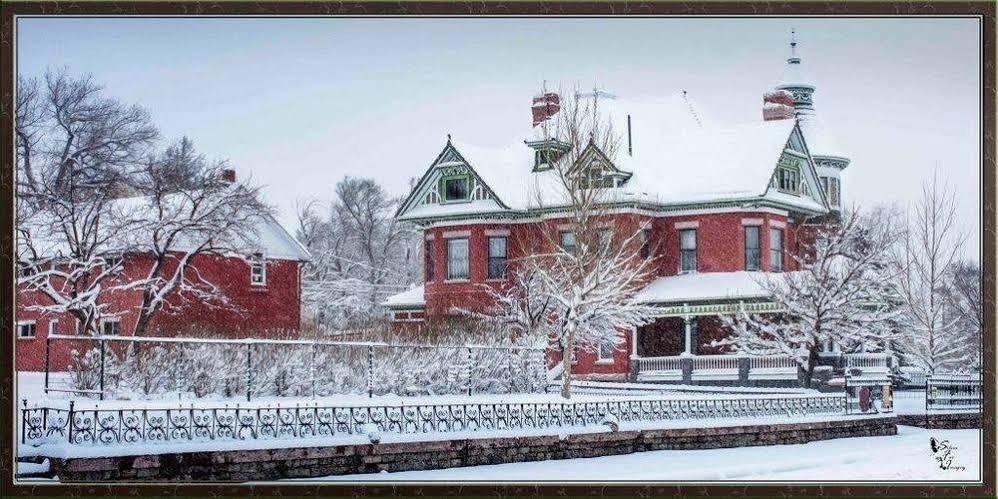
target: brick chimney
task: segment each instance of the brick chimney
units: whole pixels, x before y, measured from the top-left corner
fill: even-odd
[[[791,119],[795,117],[795,101],[792,93],[786,90],[777,90],[764,93],[763,98],[763,119],[767,121]]]
[[[230,168],[222,169],[221,177],[224,182],[231,183],[236,183],[236,171]]]

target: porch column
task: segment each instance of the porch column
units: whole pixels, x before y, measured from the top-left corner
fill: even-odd
[[[638,351],[637,347],[638,339],[638,334],[637,327],[633,327],[631,333],[631,359],[635,359],[638,358]]]
[[[692,355],[691,346],[692,342],[691,331],[691,316],[687,314],[683,316],[684,323],[685,341],[684,355]],[[684,307],[686,306],[684,303]]]

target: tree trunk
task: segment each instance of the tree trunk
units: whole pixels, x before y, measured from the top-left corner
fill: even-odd
[[[572,359],[572,354],[574,350],[574,326],[570,326],[566,338],[562,361],[563,367],[563,378],[561,396],[566,399],[570,399],[571,395],[570,390],[571,377]]]
[[[805,371],[805,375],[804,384],[806,388],[812,388],[812,382],[814,369],[817,362],[818,356],[818,348],[816,344],[810,348],[809,352],[808,361],[808,366]]]
[[[133,334],[133,336],[144,336],[149,324],[151,314],[146,311],[148,311],[151,300],[148,296],[148,293],[144,293],[142,305],[139,309],[139,314]]]

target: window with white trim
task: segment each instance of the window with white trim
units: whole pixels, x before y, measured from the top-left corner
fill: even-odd
[[[498,279],[505,278],[507,269],[508,249],[508,241],[506,237],[502,236],[492,236],[488,238],[488,279]]]
[[[613,361],[613,356],[616,346],[612,344],[606,343],[600,343],[597,352],[597,362],[602,362],[604,363]]]
[[[434,254],[434,240],[430,239],[425,241],[424,254],[425,277],[427,282],[433,282],[435,279]]]
[[[761,256],[760,251],[760,228],[757,226],[744,226],[745,258],[745,271],[758,271],[760,267]]]
[[[611,254],[613,238],[613,233],[611,229],[600,229],[597,233],[599,255],[609,255]]]
[[[683,229],[679,231],[680,249],[680,272],[684,273],[697,271],[697,238],[696,229]]]
[[[783,244],[784,240],[783,235],[783,230],[778,228],[770,228],[770,271],[775,272],[779,272],[783,271]]]
[[[266,259],[262,253],[254,253],[251,258],[251,263],[250,267],[251,273],[251,284],[255,286],[261,286],[266,285]]]
[[[35,321],[19,321],[17,324],[17,337],[20,339],[28,339],[36,337],[36,326]]]
[[[101,319],[101,334],[109,336],[114,335],[120,335],[120,320],[116,318]]]
[[[121,255],[114,254],[110,255],[103,255],[104,264],[104,268],[109,271],[111,271],[117,267],[122,263],[122,259]]]
[[[447,280],[461,280],[469,278],[469,247],[467,238],[456,238],[447,240]]]
[[[576,245],[575,234],[570,231],[561,231],[559,235],[559,244],[563,251],[570,254],[575,254],[576,249]]]
[[[651,229],[642,229],[640,232],[640,240],[641,244],[640,251],[640,257],[643,259],[648,259],[651,255]]]

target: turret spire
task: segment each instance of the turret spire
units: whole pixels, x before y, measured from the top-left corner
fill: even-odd
[[[796,50],[797,43],[795,30],[793,27],[791,30],[790,53],[790,58],[787,59],[788,64],[800,64],[801,60],[797,55]]]

